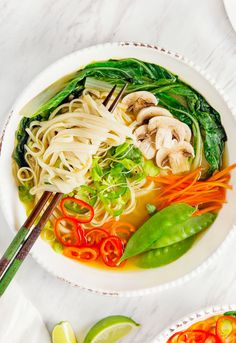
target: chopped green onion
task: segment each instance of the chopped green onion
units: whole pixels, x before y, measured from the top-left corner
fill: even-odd
[[[52,246],[53,250],[57,253],[62,254],[63,250],[63,245],[62,244],[58,242],[54,242]]]
[[[53,231],[52,230],[44,229],[43,229],[41,233],[41,235],[42,239],[46,241],[51,242],[55,240],[55,235]]]
[[[157,210],[156,206],[150,203],[147,203],[146,206],[146,208],[149,214],[152,215],[157,212]]]
[[[52,223],[48,220],[45,225],[44,228],[44,229],[53,230],[53,228]]]

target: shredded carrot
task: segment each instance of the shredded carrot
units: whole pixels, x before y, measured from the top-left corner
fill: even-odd
[[[225,168],[219,172],[214,173],[213,176],[210,177],[209,180],[216,180],[225,175],[229,173],[232,169],[236,168],[236,163],[233,164]]]
[[[196,175],[197,175],[194,180],[196,181],[200,175],[200,173],[201,169],[199,168],[193,172],[189,174],[188,174],[176,182],[173,182],[173,184],[164,190],[162,194],[168,193],[171,190],[175,188],[175,187],[180,185],[184,183],[185,181],[190,179]]]
[[[207,181],[198,180],[200,179],[202,169],[200,168],[186,175],[172,175],[151,177],[147,177],[148,180],[157,183],[160,188],[160,192],[158,196],[155,200],[158,209],[161,209],[173,203],[177,203],[181,202],[186,203],[192,206],[196,206],[201,207],[196,211],[195,215],[199,215],[205,213],[218,211],[226,201],[226,189],[232,189],[232,186],[228,183],[230,179],[230,173],[236,166],[236,162],[222,170],[214,173]]]
[[[204,208],[204,209],[199,210],[194,213],[193,216],[197,216],[201,215],[205,213],[218,211],[221,207],[222,206],[212,205],[214,206],[209,206]]]
[[[199,178],[199,173],[198,173],[190,184],[184,188],[181,189],[177,191],[174,195],[170,195],[170,200],[176,197],[176,196],[180,196],[181,194],[185,193],[193,187],[196,182]]]

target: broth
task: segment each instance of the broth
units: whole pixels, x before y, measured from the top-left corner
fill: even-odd
[[[20,200],[24,203],[28,216],[42,192],[62,193],[64,198],[45,227],[41,236],[55,251],[75,260],[85,259],[88,266],[112,270],[125,270],[136,269],[134,254],[128,252],[123,258],[128,258],[125,264],[116,268],[109,267],[102,262],[101,254],[108,265],[113,266],[118,262],[123,251],[122,240],[126,244],[133,232],[141,227],[150,217],[148,209],[152,212],[152,201],[159,195],[156,204],[159,211],[175,202],[181,202],[197,207],[198,215],[206,205],[205,212],[214,211],[221,207],[210,208],[209,204],[219,203],[217,185],[212,185],[212,197],[208,196],[209,188],[200,187],[190,188],[201,178],[199,183],[203,183],[211,173],[217,171],[227,164],[225,153],[222,160],[222,153],[227,137],[217,113],[200,94],[169,71],[160,66],[130,58],[122,60],[114,60],[94,62],[86,67],[57,81],[29,102],[20,112],[24,115],[16,133],[16,140],[13,156],[16,166],[14,173],[19,189]],[[126,95],[117,103],[116,110],[112,113],[102,105],[114,84],[119,88],[123,85],[127,81]],[[150,184],[144,181],[147,176],[158,175],[159,171],[161,176],[158,182],[160,189],[150,190]],[[105,241],[106,233],[90,229],[98,228],[106,230],[106,226],[110,237]],[[198,173],[190,186],[187,173],[192,174]],[[157,228],[150,224],[155,236],[160,225],[158,220]],[[141,244],[134,239],[129,246]],[[166,195],[164,189],[172,184]],[[116,220],[121,222],[111,227]],[[183,175],[188,178],[182,182]],[[96,262],[87,262],[97,258]],[[173,225],[177,221],[174,216]],[[150,232],[145,234],[149,238]],[[137,249],[137,253],[144,250]]]

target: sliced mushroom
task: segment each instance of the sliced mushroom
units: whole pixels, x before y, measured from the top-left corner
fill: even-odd
[[[169,169],[171,170],[173,174],[177,174],[185,172],[190,170],[190,164],[191,166],[189,159],[190,157],[194,157],[194,150],[191,144],[186,142],[182,142],[173,146],[172,148],[163,148],[158,151],[156,155],[156,162],[157,166],[163,169]]]
[[[173,134],[172,129],[164,128],[159,128],[156,134],[155,139],[155,145],[157,150],[158,150],[164,147],[165,148],[171,148],[174,143],[175,145],[177,141],[175,137],[173,140]]]
[[[188,126],[177,119],[169,117],[161,116],[156,116],[149,120],[148,129],[149,133],[151,134],[155,132],[156,132],[156,149],[161,149],[159,148],[165,147],[169,148],[172,141],[172,143],[185,141],[190,142],[191,138],[191,131],[189,127]]]
[[[142,123],[148,120],[153,117],[158,116],[163,116],[172,117],[172,115],[167,109],[157,106],[152,106],[143,108],[138,112],[136,119],[138,123]]]
[[[145,139],[145,138],[148,134],[148,125],[143,125],[139,126],[134,132],[135,137],[136,135],[137,140],[141,140]]]
[[[141,125],[141,126],[137,128],[134,132],[134,134],[136,137],[138,141],[137,144],[137,146],[141,151],[143,155],[146,159],[150,159],[154,158],[156,153],[155,144],[155,137],[154,135],[152,136],[148,134],[148,125]]]
[[[145,158],[148,160],[152,159],[154,158],[156,153],[155,144],[153,141],[152,137],[148,137],[141,141],[138,141],[137,146],[140,150]]]
[[[135,114],[143,108],[146,107],[153,106],[157,105],[157,100],[155,96],[151,93],[147,91],[136,91],[138,92],[134,92],[127,95],[123,98],[122,103],[126,105],[127,106],[127,110],[128,112],[132,112]]]

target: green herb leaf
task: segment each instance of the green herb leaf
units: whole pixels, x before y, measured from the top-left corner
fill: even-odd
[[[95,158],[94,156],[92,164],[92,180],[96,182],[101,180],[103,176],[103,171],[99,164],[98,163],[99,158]]]

